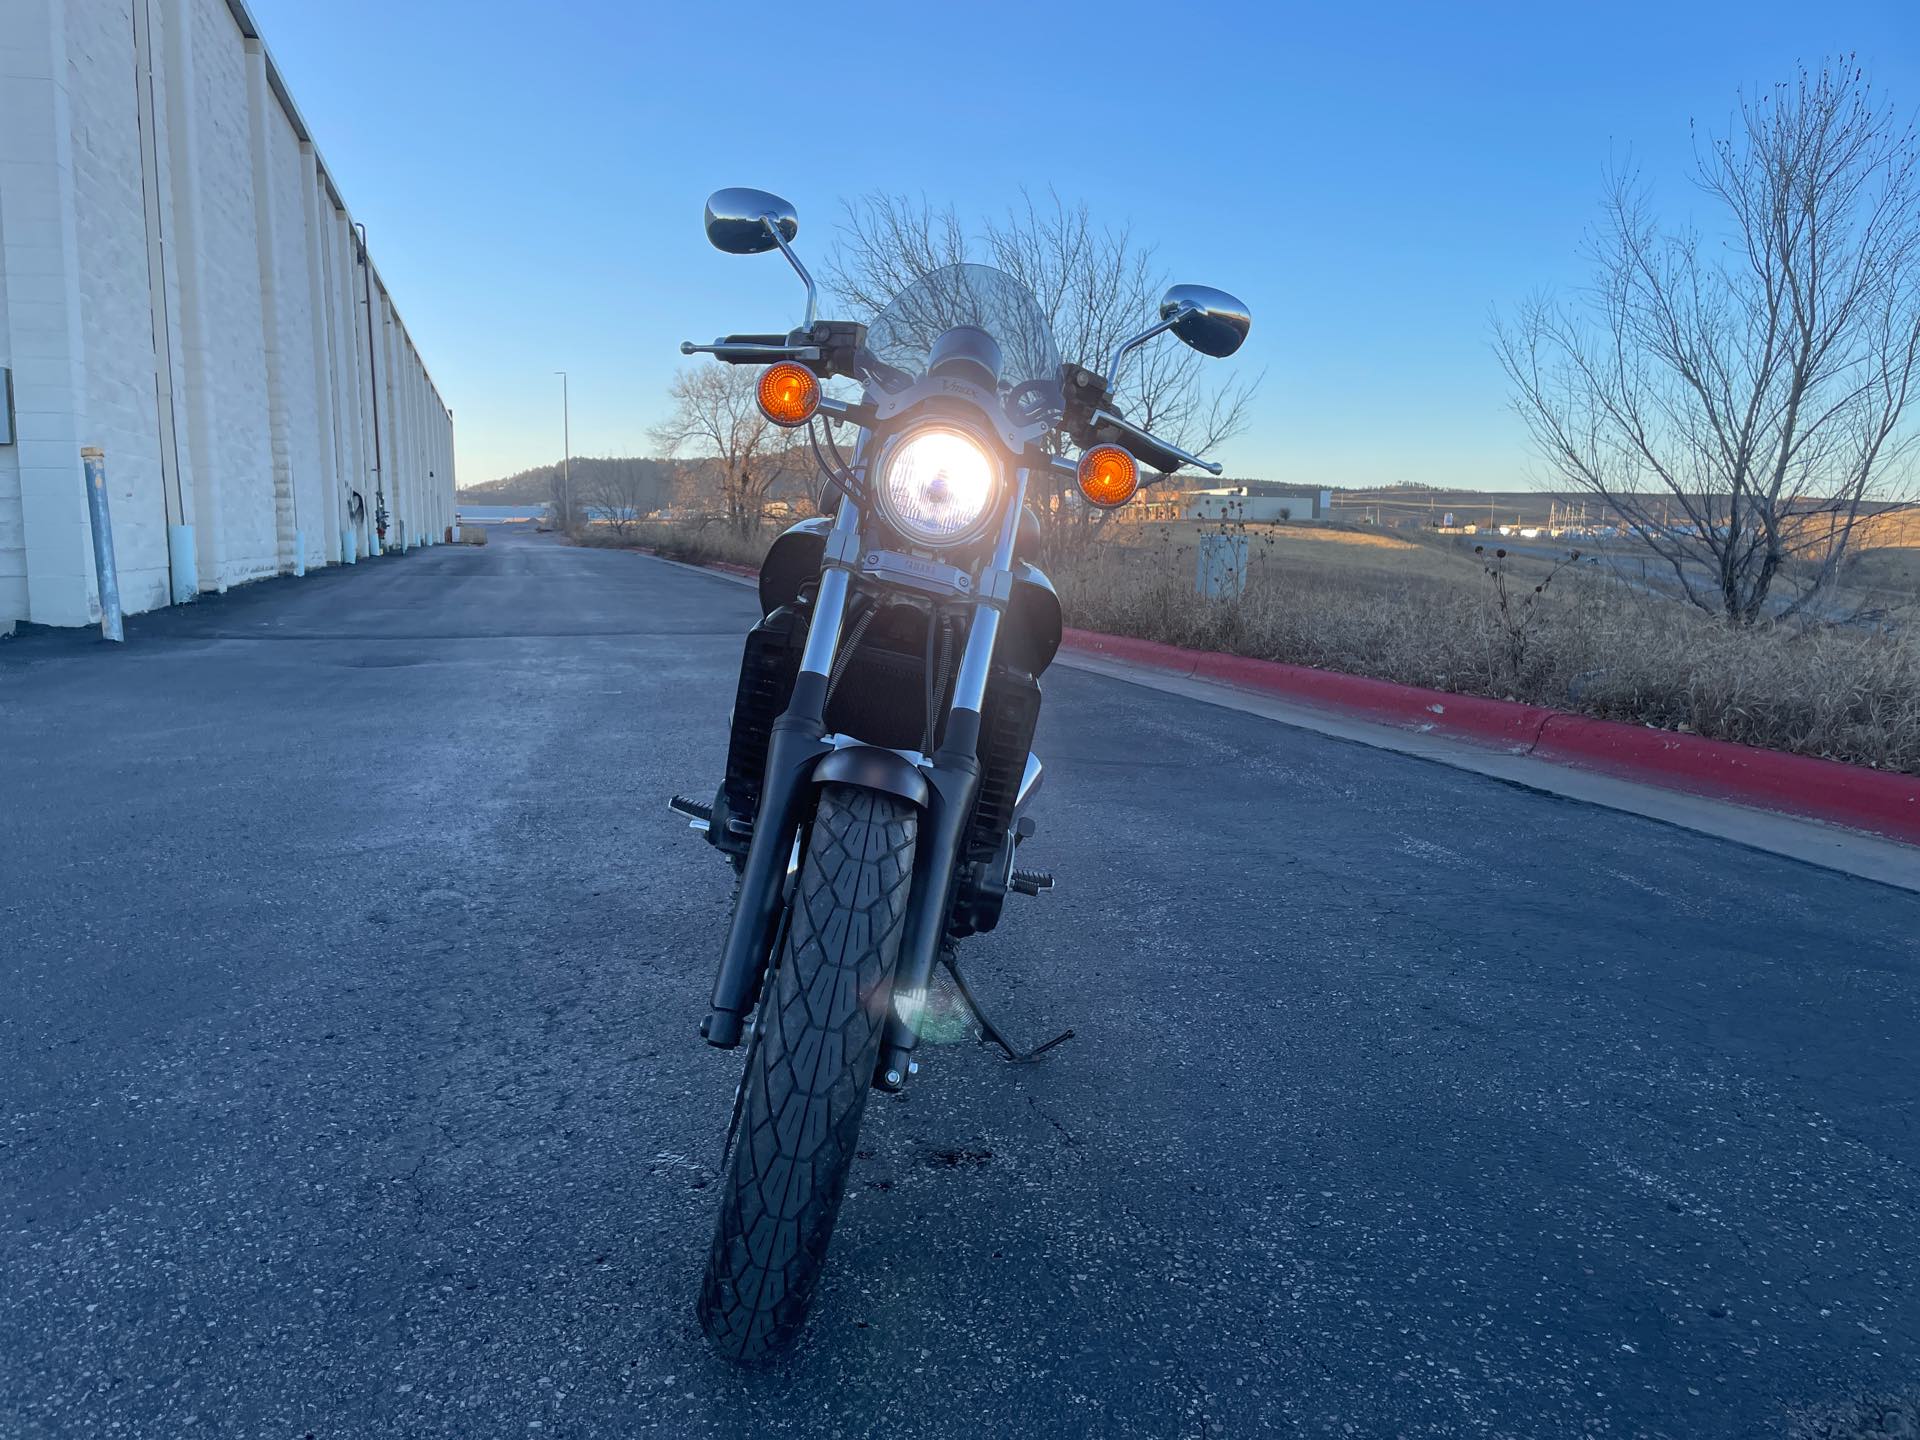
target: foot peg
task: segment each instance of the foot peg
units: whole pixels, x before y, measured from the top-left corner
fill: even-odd
[[[1014,869],[1010,881],[1010,887],[1020,893],[1031,896],[1038,896],[1052,890],[1056,883],[1051,873],[1037,870]]]
[[[676,794],[669,801],[670,810],[689,819],[689,828],[704,833],[709,829],[713,811],[710,805]]]

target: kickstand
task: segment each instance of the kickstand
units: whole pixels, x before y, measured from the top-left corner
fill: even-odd
[[[942,951],[941,960],[953,980],[958,991],[978,1022],[983,1043],[992,1043],[1002,1050],[1010,1063],[1030,1063],[1049,1050],[1073,1038],[1075,1031],[1069,1029],[1031,1050],[1020,1052],[1008,1041],[984,1010],[970,988],[958,964],[955,948],[947,945]]]

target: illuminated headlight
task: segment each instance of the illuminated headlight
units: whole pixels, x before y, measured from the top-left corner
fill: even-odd
[[[945,426],[927,426],[909,431],[888,447],[883,459],[877,494],[883,515],[907,540],[930,547],[950,546],[969,540],[980,531],[996,496],[1000,467],[982,443],[963,431]]]

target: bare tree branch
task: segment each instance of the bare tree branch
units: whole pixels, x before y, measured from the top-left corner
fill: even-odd
[[[1568,483],[1599,496],[1672,572],[1688,600],[1740,624],[1813,612],[1831,592],[1862,520],[1913,502],[1917,435],[1908,410],[1920,372],[1920,143],[1914,125],[1875,100],[1862,74],[1850,65],[1809,73],[1742,102],[1728,134],[1697,141],[1695,183],[1725,221],[1711,234],[1660,229],[1631,173],[1611,177],[1590,251],[1595,275],[1580,314],[1538,298],[1495,327],[1495,348],[1512,385],[1515,404],[1537,449]],[[1793,592],[1784,602],[1769,598],[1782,582]]]
[[[720,515],[738,536],[757,532],[776,487],[804,489],[811,469],[793,432],[782,430],[766,419],[756,404],[757,371],[726,365],[697,365],[679,372],[669,392],[675,407],[670,417],[652,431],[654,441],[666,455],[695,457],[683,471],[687,503]]]

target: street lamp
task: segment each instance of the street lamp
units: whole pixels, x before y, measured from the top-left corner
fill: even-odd
[[[571,532],[570,435],[570,408],[567,371],[559,370],[555,372],[563,380],[563,451],[560,525],[563,534]]]

